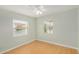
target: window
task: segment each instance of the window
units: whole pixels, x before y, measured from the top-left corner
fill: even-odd
[[[13,21],[13,36],[18,36],[27,35],[28,31],[28,22],[26,21],[14,20]]]
[[[45,21],[44,24],[44,33],[52,34],[53,32],[53,21]]]

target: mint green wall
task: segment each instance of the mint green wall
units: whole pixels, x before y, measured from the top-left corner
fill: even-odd
[[[78,49],[79,47],[79,7],[78,9]]]
[[[7,50],[7,49],[15,47],[26,42],[26,43],[31,42],[34,38],[35,40],[35,33],[36,35],[35,30],[36,32],[35,27],[35,19],[30,17],[27,17],[27,16],[16,13],[9,11],[5,10],[1,10],[0,8],[0,51]],[[26,21],[28,22],[30,27],[29,28],[28,35],[26,35],[18,37],[13,37],[13,30],[12,25],[13,27],[13,21],[12,23],[13,19],[16,19]]]
[[[77,9],[74,9],[60,13],[54,14],[51,15],[38,18],[37,23],[37,28],[38,32],[37,30],[38,34],[38,37],[37,35],[38,40],[41,40],[46,41],[51,43],[55,43],[53,42],[67,46],[72,47],[78,48],[78,40],[77,36],[78,30],[77,15],[78,11],[77,13]],[[52,18],[52,19],[54,22],[53,30],[53,34],[45,34],[44,31],[44,21],[48,20],[48,17]]]

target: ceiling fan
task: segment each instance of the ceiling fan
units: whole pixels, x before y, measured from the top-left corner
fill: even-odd
[[[33,12],[37,15],[41,15],[42,14],[46,11],[43,5],[35,5],[34,7],[33,5],[34,11]]]

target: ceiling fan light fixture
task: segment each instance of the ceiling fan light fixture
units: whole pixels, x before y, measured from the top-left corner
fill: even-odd
[[[37,15],[41,15],[43,13],[41,11],[37,10],[36,13]]]
[[[34,12],[36,15],[40,15],[43,14],[44,10],[45,12],[44,6],[40,5],[41,6],[35,6],[34,8]]]

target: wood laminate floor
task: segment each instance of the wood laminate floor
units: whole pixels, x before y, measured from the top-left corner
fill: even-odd
[[[77,54],[77,50],[70,48],[68,48],[61,46],[53,44],[49,44],[49,43],[35,40],[34,42],[33,40],[33,42],[22,46],[18,48],[17,48],[5,53],[6,54]]]

